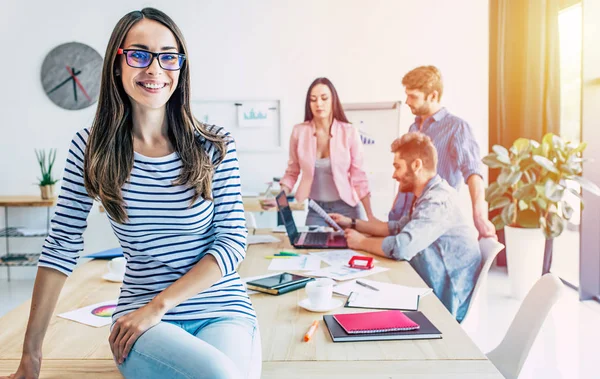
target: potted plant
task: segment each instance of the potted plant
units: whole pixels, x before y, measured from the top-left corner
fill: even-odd
[[[600,188],[581,176],[583,169],[582,153],[588,144],[567,142],[550,132],[543,137],[541,144],[534,140],[523,138],[517,139],[509,149],[499,145],[493,146],[493,152],[483,158],[483,162],[491,168],[499,168],[501,171],[496,181],[486,189],[486,198],[491,210],[501,209],[501,213],[491,219],[498,231],[504,228],[506,245],[507,263],[513,297],[523,298],[542,273],[545,252],[551,254],[552,240],[562,233],[568,220],[573,216],[574,208],[564,199],[567,191],[573,193],[583,206],[580,193],[567,185],[571,181],[579,183],[582,188],[596,195],[600,195]]]
[[[52,171],[56,156],[56,149],[51,149],[47,155],[45,150],[35,150],[35,151],[38,162],[40,167],[41,173],[41,178],[38,178],[41,195],[41,199],[49,199],[54,197],[54,185],[58,180],[53,177]]]

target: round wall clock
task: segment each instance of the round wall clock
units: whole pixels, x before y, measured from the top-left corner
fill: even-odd
[[[72,42],[59,45],[47,54],[42,65],[41,80],[45,92],[56,105],[69,110],[76,110],[85,108],[95,103],[99,98],[101,75],[103,60],[99,53],[91,47],[82,43]]]

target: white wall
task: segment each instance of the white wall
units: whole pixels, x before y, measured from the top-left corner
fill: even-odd
[[[441,68],[445,81],[444,102],[450,110],[470,122],[483,151],[487,150],[488,130],[488,2],[480,0],[379,0],[279,1],[275,0],[179,1],[168,0],[147,2],[124,0],[108,0],[82,3],[74,0],[58,0],[36,3],[35,7],[17,0],[4,0],[0,6],[0,34],[4,48],[11,53],[11,60],[0,61],[4,91],[0,91],[0,173],[2,180],[0,195],[39,193],[33,184],[38,173],[33,148],[58,148],[57,173],[61,173],[69,142],[76,131],[91,124],[95,111],[93,107],[79,111],[68,111],[55,106],[44,94],[40,80],[40,68],[45,55],[57,45],[71,41],[87,43],[103,55],[112,29],[120,17],[128,11],[146,6],[155,6],[170,15],[180,25],[189,46],[193,86],[192,97],[199,99],[243,99],[264,98],[281,100],[283,135],[286,142],[293,125],[302,121],[305,90],[316,76],[328,76],[336,86],[343,102],[358,102],[404,100],[401,78],[409,70],[419,65],[433,64]],[[283,174],[288,153],[267,154],[241,153],[240,158],[244,189],[260,191],[271,177]],[[409,109],[404,106],[402,124],[406,129],[413,119]]]

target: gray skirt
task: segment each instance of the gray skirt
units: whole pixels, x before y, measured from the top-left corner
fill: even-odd
[[[326,213],[336,213],[355,219],[359,218],[359,205],[353,207],[349,205],[342,200],[336,200],[338,201],[329,202],[315,201],[320,207],[324,209]],[[327,226],[331,226],[325,222],[325,220],[314,211],[310,207],[309,209],[305,223],[306,225]]]

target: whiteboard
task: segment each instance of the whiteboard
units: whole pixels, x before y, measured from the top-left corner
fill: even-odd
[[[191,102],[192,112],[197,119],[202,122],[223,127],[235,138],[237,150],[247,152],[257,152],[282,151],[280,115],[280,100],[196,100]]]
[[[371,196],[371,203],[374,216],[381,220],[387,221],[389,212],[393,204],[398,189],[396,180],[392,179],[393,169],[393,155],[391,151],[391,143],[400,136],[400,101],[396,102],[380,103],[348,104],[343,105],[345,113],[349,121],[359,130],[364,150],[364,169],[367,174]]]

